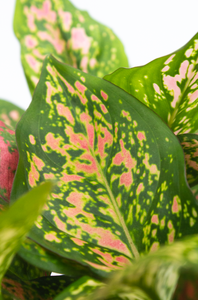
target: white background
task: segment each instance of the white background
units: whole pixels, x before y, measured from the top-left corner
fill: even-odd
[[[155,0],[77,0],[72,0],[73,4],[80,9],[87,10],[94,19],[110,27],[117,35],[123,43],[129,60],[130,66],[138,66],[146,63],[156,58],[170,53],[178,49],[188,42],[197,33],[198,23],[198,0],[167,0],[165,1]],[[0,98],[8,100],[25,109],[29,106],[31,98],[23,72],[20,61],[20,49],[18,40],[14,36],[12,27],[14,11],[15,0],[4,1],[0,0]]]

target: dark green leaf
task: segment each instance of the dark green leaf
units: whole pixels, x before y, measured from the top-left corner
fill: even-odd
[[[88,72],[101,77],[115,70],[119,67],[123,66],[128,67],[128,62],[122,44],[115,34],[107,27],[97,22],[91,18],[87,12],[76,9],[69,0],[17,0],[14,21],[14,31],[21,44],[21,56],[23,67],[32,94],[40,76],[42,64],[44,58],[46,54],[51,53],[61,61],[80,69],[85,72]]]
[[[194,186],[194,185],[198,184],[198,135],[196,134],[183,134],[177,136],[181,144],[182,148],[184,152],[186,165],[186,169],[187,179],[190,186]]]
[[[0,120],[4,122],[5,124],[14,128],[16,127],[16,125],[20,119],[22,115],[24,112],[24,110],[12,103],[8,101],[0,99]]]
[[[127,93],[106,81],[80,71],[56,61],[53,57],[49,56],[45,59],[41,78],[34,94],[33,101],[18,124],[16,134],[20,157],[19,163],[12,191],[12,202],[24,191],[49,178],[56,178],[59,182],[51,196],[47,206],[28,236],[44,247],[61,256],[89,266],[96,272],[102,276],[107,276],[110,271],[118,269],[129,263],[141,253],[156,250],[161,244],[170,243],[183,236],[198,232],[198,207],[185,179],[184,155],[178,140],[165,123],[151,110]]]
[[[193,133],[198,132],[198,112],[197,114],[198,97],[198,32],[185,46],[171,54],[157,59],[144,66],[127,69],[122,68],[117,70],[113,73],[104,77],[107,80],[113,83],[131,94],[157,113],[169,126],[175,133]]]
[[[51,300],[65,288],[65,287],[73,282],[73,278],[64,276],[54,276],[44,277],[29,281],[25,281],[20,279],[16,276],[8,272],[7,273],[3,280],[2,285],[2,290],[3,294],[6,294],[12,296],[17,300]]]

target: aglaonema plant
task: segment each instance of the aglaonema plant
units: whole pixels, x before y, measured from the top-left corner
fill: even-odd
[[[50,190],[50,183],[40,184],[48,180],[56,179],[57,183],[49,194],[47,203],[32,228],[33,219],[25,230],[26,238],[18,241],[17,248],[12,247],[8,262],[3,256],[2,293],[4,299],[75,300],[89,299],[98,300],[112,299],[165,300],[197,299],[198,227],[198,206],[196,198],[198,187],[197,134],[197,74],[198,34],[182,48],[168,56],[160,58],[143,67],[115,70],[119,67],[127,67],[127,59],[120,41],[108,28],[94,21],[86,12],[78,10],[68,1],[17,1],[14,22],[14,31],[21,44],[21,57],[26,78],[33,96],[31,104],[25,112],[7,102],[0,102],[1,130],[1,167],[1,175],[8,174],[7,181],[1,180],[1,209],[5,210],[8,205],[18,206],[22,197],[27,217],[35,204],[44,205],[42,193]],[[48,276],[52,271],[64,274],[58,277]]]

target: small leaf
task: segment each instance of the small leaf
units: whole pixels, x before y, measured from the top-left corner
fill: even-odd
[[[78,300],[83,299],[87,297],[91,294],[92,294],[95,289],[99,287],[104,285],[105,284],[92,278],[87,276],[84,276],[70,285],[60,294],[56,297],[55,296],[54,300],[66,300],[64,299],[71,300]]]
[[[198,32],[185,46],[169,55],[156,59],[144,66],[127,69],[122,68],[117,70],[113,73],[104,77],[104,79],[109,81],[123,89],[135,97],[158,114],[175,133],[194,133],[198,132],[198,115],[197,111],[198,99]]]
[[[100,276],[108,276],[109,272],[123,267],[123,265],[128,264],[141,253],[156,250],[161,244],[170,243],[183,236],[198,232],[198,207],[186,181],[185,174],[184,156],[179,141],[165,123],[151,110],[127,93],[104,80],[82,72],[59,62],[51,56],[45,59],[40,80],[35,91],[32,102],[18,124],[16,132],[17,141],[20,157],[12,192],[12,201],[27,189],[31,189],[39,183],[47,179],[55,177],[59,182],[50,197],[50,201],[30,232],[29,237],[45,248],[61,256],[89,267]]]
[[[25,236],[32,226],[34,222],[40,213],[46,201],[46,199],[52,187],[52,183],[48,182],[41,185],[24,195],[19,199],[7,210],[1,213],[0,224],[0,241],[1,239],[0,248],[0,281],[1,283],[4,274],[8,268],[12,260],[14,255],[18,249],[21,243]]]
[[[17,0],[14,21],[14,31],[21,44],[21,58],[27,81],[32,94],[40,76],[43,59],[49,53],[53,54],[59,60],[83,71],[101,77],[115,70],[119,67],[123,66],[127,67],[128,63],[126,55],[122,44],[115,34],[107,27],[92,19],[87,12],[76,9],[69,0],[43,0],[41,1]]]
[[[0,99],[0,120],[4,122],[5,124],[14,128],[15,128],[22,115],[24,112],[25,111],[14,104],[8,101]]]
[[[182,148],[184,152],[186,165],[186,169],[187,179],[190,186],[194,186],[194,185],[198,184],[198,135],[196,134],[185,134],[179,135],[181,134],[177,135],[177,136],[181,144]]]
[[[2,200],[7,202],[8,203],[10,199],[10,195],[14,177],[18,162],[18,152],[16,144],[15,136],[15,132],[8,126],[0,120],[0,196]]]

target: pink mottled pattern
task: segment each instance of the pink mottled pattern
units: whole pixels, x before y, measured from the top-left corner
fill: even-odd
[[[18,162],[18,158],[19,158],[17,149],[13,149],[12,153],[8,148],[11,147],[10,143],[7,139],[6,141],[2,135],[3,130],[7,133],[9,132],[12,139],[13,139],[14,131],[10,130],[1,120],[0,123],[0,135],[1,133],[0,140],[0,188],[5,190],[4,196],[9,202],[11,190],[15,173],[17,166]]]
[[[82,49],[82,54],[88,54],[90,46],[91,46],[90,38],[86,35],[84,28],[72,28],[71,33],[72,48],[73,50],[77,50]]]
[[[38,7],[33,6],[32,5],[30,9],[32,13],[34,13],[37,19],[40,20],[44,19],[49,22],[54,23],[56,20],[56,12],[51,10],[51,2],[49,0],[45,0],[47,1],[44,1],[43,6],[41,9],[36,8]]]
[[[53,28],[50,24],[46,24],[46,28],[48,29],[50,33],[44,31],[40,31],[39,30],[38,35],[41,40],[45,40],[52,44],[56,50],[58,54],[60,54],[65,50],[66,46],[65,40],[61,39],[61,34],[59,28],[53,29]]]
[[[63,28],[65,31],[69,31],[72,23],[72,14],[69,12],[64,12],[64,11],[60,9],[58,12],[58,13],[62,20],[63,24]]]

